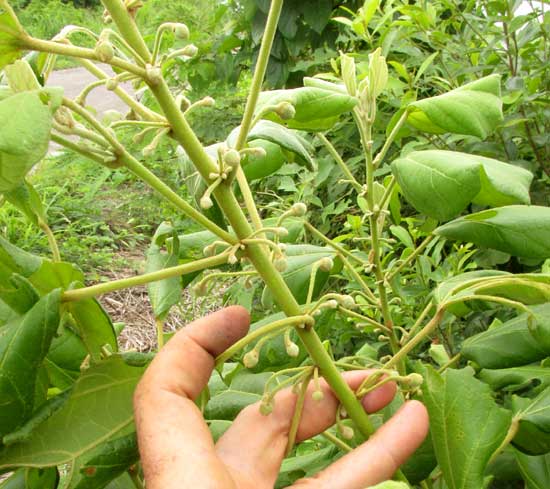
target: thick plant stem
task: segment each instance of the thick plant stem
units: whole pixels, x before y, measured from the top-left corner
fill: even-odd
[[[374,431],[371,423],[363,407],[357,400],[354,393],[344,380],[314,329],[306,329],[296,328],[297,333],[308,351],[313,361],[320,369],[322,374],[346,409],[347,412],[365,436],[370,436]],[[181,112],[165,81],[161,80],[158,84],[150,84],[151,89],[171,126],[175,139],[179,142],[206,182],[210,182],[209,174],[216,173],[217,168],[194,133]],[[276,269],[261,244],[251,244],[246,247],[247,255],[272,293],[277,303],[287,316],[296,316],[302,313],[301,309],[281,275]],[[239,239],[246,239],[253,231],[231,189],[225,185],[219,185],[213,194]],[[122,30],[123,37],[133,45]],[[105,0],[105,6],[112,2]],[[281,4],[282,0],[274,0]]]
[[[77,301],[99,296],[114,291],[146,284],[203,270],[207,268],[219,266],[227,262],[227,254],[222,254],[216,256],[203,259],[177,266],[137,276],[112,281],[74,290],[69,290],[63,293],[62,298],[63,302]]]
[[[131,15],[122,0],[102,0],[103,4],[108,11],[121,34],[123,38],[141,57],[146,63],[151,63],[151,54]]]
[[[155,318],[155,323],[157,335],[157,350],[159,351],[163,348],[164,344],[164,321],[160,318],[156,317],[158,318]]]

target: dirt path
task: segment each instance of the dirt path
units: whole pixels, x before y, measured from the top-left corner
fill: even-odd
[[[80,67],[52,72],[48,81],[48,85],[53,86],[60,86],[64,88],[66,97],[75,98],[87,85],[96,80],[93,75],[83,68]],[[94,89],[87,97],[87,104],[97,110],[98,114],[102,114],[108,110],[115,110],[124,113],[128,110],[126,106],[113,92],[107,91],[103,85]],[[124,83],[120,85],[130,93],[134,93],[133,86],[129,83]],[[111,75],[114,73],[108,65],[99,65],[103,70]]]

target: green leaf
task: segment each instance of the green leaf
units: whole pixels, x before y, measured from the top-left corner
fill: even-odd
[[[0,438],[20,426],[33,413],[35,398],[35,387],[39,368],[49,348],[50,344],[59,324],[60,291],[56,290],[44,297],[31,308],[25,315],[11,321],[0,330],[0,400]]]
[[[128,435],[111,440],[94,449],[91,454],[86,454],[86,460],[80,467],[79,473],[76,479],[72,481],[68,489],[95,489],[104,487],[124,473],[127,469],[138,461],[139,455],[136,434],[137,433],[133,432]]]
[[[106,345],[110,345],[111,351],[116,352],[118,348],[116,334],[110,317],[105,311],[99,302],[95,298],[92,298],[68,303],[67,307],[75,321],[78,332],[93,360],[98,362],[102,357],[102,348]]]
[[[539,456],[529,456],[517,451],[515,453],[519,469],[526,483],[525,489],[547,489],[550,485],[550,454]]]
[[[532,387],[536,385],[536,390],[540,391],[550,386],[550,368],[535,366],[524,366],[504,369],[483,369],[479,374],[479,378],[490,386],[495,391],[506,389],[507,390],[516,390],[522,388]]]
[[[423,389],[425,403],[429,413],[432,438],[437,458],[445,481],[450,489],[479,489],[483,487],[484,471],[489,460],[504,438],[510,425],[512,416],[510,412],[499,407],[492,398],[488,387],[473,377],[473,371],[467,368],[460,370],[449,369],[442,376],[430,366],[426,366],[423,372],[425,383]]]
[[[60,101],[59,93],[44,89],[39,91],[32,91],[17,93],[5,99],[0,102],[0,192],[11,191],[21,184],[29,170],[44,157],[48,150],[52,121],[52,115],[57,108]]]
[[[46,222],[47,220],[45,212],[40,197],[32,185],[25,180],[21,184],[11,191],[4,193],[5,198],[13,205],[21,211],[33,224],[38,225],[39,221]]]
[[[229,429],[233,422],[226,420],[209,420],[208,425],[214,442],[217,442],[222,435]]]
[[[128,366],[120,355],[113,355],[101,363],[94,365],[84,372],[75,384],[70,398],[64,406],[36,429],[29,440],[3,449],[0,453],[0,471],[11,467],[30,466],[50,466],[68,463],[109,440],[126,434],[133,426],[132,396],[135,388],[145,369]],[[79,427],[71,436],[67,436],[67,427]]]
[[[14,273],[21,275],[26,278],[30,276],[39,269],[42,263],[42,259],[36,256],[22,250],[9,242],[0,236],[0,283],[6,283]]]
[[[243,170],[248,181],[252,181],[264,178],[276,172],[286,162],[286,158],[280,146],[268,141],[259,139],[259,140],[250,141],[248,145],[253,148],[261,148],[265,150],[266,154],[265,156],[254,156],[250,155],[243,159],[242,163],[243,167]]]
[[[471,242],[479,246],[495,249],[516,256],[531,258],[544,259],[550,257],[550,208],[538,206],[507,206],[488,210],[462,217],[441,226],[434,231],[437,234],[449,239]]]
[[[297,162],[305,166],[312,171],[316,168],[312,157],[313,149],[311,145],[295,131],[274,122],[267,120],[260,120],[252,129],[249,133],[247,138],[247,142],[255,140],[266,140],[278,145],[293,154],[298,158]],[[240,126],[233,130],[227,139],[227,142],[230,147],[234,147],[240,130]]]
[[[500,75],[494,74],[467,84],[444,94],[430,98],[414,102],[408,106],[413,110],[409,113],[408,122],[415,127],[426,132],[440,134],[447,132],[458,134],[476,136],[483,139],[490,135],[503,120],[502,103],[500,96]]]
[[[537,396],[533,399],[529,400],[529,404],[515,413],[515,417],[527,422],[529,422],[535,425],[540,429],[550,434],[550,387],[544,390]]]
[[[249,405],[261,400],[261,396],[257,394],[248,392],[233,390],[228,390],[218,394],[211,398],[206,407],[204,414],[205,418],[211,420],[233,420],[242,409]]]
[[[5,10],[0,7],[0,70],[10,63],[11,63],[21,56],[22,52],[19,39],[22,33],[22,30],[20,26]]]
[[[312,476],[322,470],[335,460],[338,453],[336,447],[326,447],[328,448],[317,449],[305,454],[287,458],[283,461],[275,488],[285,488],[294,483],[297,479]]]
[[[329,130],[336,122],[339,116],[352,110],[357,103],[357,99],[346,94],[342,94],[335,91],[314,87],[303,87],[293,89],[262,92],[259,99],[256,114],[261,113],[267,106],[275,106],[282,102],[290,102],[296,110],[295,116],[289,120],[282,120],[275,112],[270,112],[264,115],[265,118],[294,129],[313,131]]]
[[[512,445],[517,449],[529,455],[542,455],[550,452],[550,431],[547,430],[548,426],[547,414],[548,394],[546,393],[550,388],[548,388],[543,391],[534,399],[525,398],[517,396],[512,396],[512,407],[515,413],[514,417],[519,420],[519,428],[512,441]],[[535,405],[531,408],[533,402]]]
[[[541,360],[550,355],[550,344],[539,343],[530,331],[532,327],[528,319],[528,314],[522,314],[500,325],[493,327],[488,330],[466,339],[462,345],[461,352],[462,356],[468,360],[473,360],[482,368],[496,369],[507,368],[524,365]],[[537,325],[544,326],[545,330],[543,336],[550,337],[550,304],[545,304],[538,306],[533,306],[531,309],[536,316],[545,319],[537,321]]]
[[[179,242],[177,234],[170,224],[165,222],[160,225],[153,237],[152,242],[147,252],[146,273],[154,272],[178,265],[179,247]],[[180,277],[173,277],[148,284],[148,292],[155,317],[161,320],[165,319],[171,308],[181,300],[182,287]],[[168,237],[171,237],[169,249],[167,253],[162,251],[162,247],[165,243]]]
[[[411,152],[405,158],[399,158],[392,163],[392,170],[407,200],[419,211],[443,222],[459,215],[471,202],[481,205],[496,207],[519,203],[530,204],[529,189],[533,176],[529,171],[500,161],[480,156],[450,151],[433,150]]]

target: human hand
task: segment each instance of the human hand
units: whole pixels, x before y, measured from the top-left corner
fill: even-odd
[[[248,311],[235,305],[198,320],[176,334],[154,359],[137,388],[134,399],[135,414],[142,464],[148,489],[273,489],[284,456],[296,399],[290,388],[276,394],[273,412],[267,416],[260,414],[258,404],[250,405],[239,414],[230,428],[215,444],[200,411],[193,401],[207,384],[217,356],[247,333],[250,321]],[[390,478],[397,469],[421,444],[428,432],[428,418],[426,410],[420,402],[410,400],[395,415],[366,442],[312,478],[297,481],[292,487],[304,489],[362,489]],[[338,402],[327,384],[323,382],[324,400],[316,402],[307,395],[297,435],[297,442],[313,437],[334,425]],[[365,396],[362,403],[367,412],[377,412],[391,401],[396,391],[395,385],[388,383]],[[352,389],[358,388],[369,372],[354,371],[343,374]]]

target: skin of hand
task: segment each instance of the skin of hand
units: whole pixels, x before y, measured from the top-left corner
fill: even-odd
[[[208,383],[216,357],[247,333],[250,322],[248,311],[240,306],[232,306],[195,321],[177,333],[158,354],[145,373],[135,392],[134,407],[141,458],[147,489],[273,489],[285,454],[288,434],[297,397],[289,388],[276,394],[273,412],[267,416],[260,414],[258,403],[242,410],[226,433],[215,444],[199,409],[193,401]],[[425,407],[419,401],[409,401],[366,442],[311,478],[300,480],[290,487],[304,489],[361,489],[390,479],[399,466],[420,446],[428,432],[428,416]],[[322,382],[323,401],[315,401],[307,393],[296,441],[302,441],[321,433],[334,424],[338,402],[328,385]],[[377,412],[393,399],[397,388],[394,384],[388,383],[363,397],[362,403],[367,412]],[[353,371],[342,374],[352,389],[358,388],[369,371]]]

